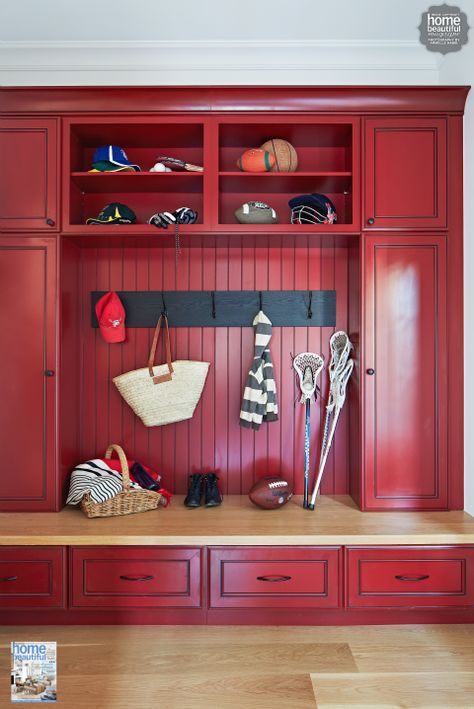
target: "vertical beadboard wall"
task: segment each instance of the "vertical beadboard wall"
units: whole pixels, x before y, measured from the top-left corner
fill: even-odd
[[[152,330],[128,328],[125,344],[107,345],[90,323],[90,292],[94,290],[297,290],[337,289],[337,329],[348,329],[348,249],[335,240],[313,236],[296,240],[286,236],[218,236],[214,237],[192,236],[192,245],[183,247],[176,270],[174,250],[169,244],[163,247],[85,248],[81,250],[82,280],[81,454],[84,458],[101,454],[110,442],[120,442],[129,457],[145,462],[162,473],[165,485],[178,494],[185,492],[189,473],[217,469],[225,494],[246,494],[256,478],[266,474],[278,474],[294,481],[297,494],[302,492],[304,457],[304,407],[298,403],[298,393],[292,368],[291,354],[307,350],[318,352],[328,359],[331,328],[275,328],[270,345],[274,362],[280,415],[279,421],[263,425],[258,432],[239,428],[239,411],[243,387],[253,356],[253,330],[250,322],[248,328],[177,328],[171,330],[173,358],[206,360],[212,364],[201,400],[192,420],[162,427],[146,428],[121,398],[112,382],[114,375],[146,365]],[[336,441],[329,460],[322,491],[328,494],[348,493],[349,436],[347,411],[342,411]],[[311,430],[311,463],[313,472],[320,443],[322,398],[312,407]],[[325,373],[320,381],[323,395],[327,397],[327,378]]]

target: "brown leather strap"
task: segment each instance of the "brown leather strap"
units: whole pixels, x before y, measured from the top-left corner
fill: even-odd
[[[154,384],[158,384],[172,379],[173,370],[171,356],[171,349],[167,315],[160,314],[155,330],[152,344],[148,361],[149,372]],[[165,338],[166,361],[168,368],[168,373],[159,376],[155,376],[153,370],[154,362],[161,329],[161,322],[164,317],[166,331]]]

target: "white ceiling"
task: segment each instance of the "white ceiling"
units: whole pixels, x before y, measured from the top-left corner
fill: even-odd
[[[427,10],[431,0],[170,0],[3,0],[0,4],[0,41],[6,42],[106,40],[110,41],[211,40],[365,40],[417,40],[421,13]],[[474,16],[474,0],[463,0],[461,9]]]

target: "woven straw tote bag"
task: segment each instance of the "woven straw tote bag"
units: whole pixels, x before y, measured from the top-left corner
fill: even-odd
[[[116,444],[112,444],[107,449],[105,455],[105,459],[110,459],[115,450],[121,463],[122,475],[122,482],[123,490],[114,497],[106,501],[97,503],[93,501],[88,493],[82,498],[80,505],[83,512],[88,518],[114,516],[131,514],[156,509],[164,502],[160,493],[154,491],[142,489],[143,490],[130,489],[130,481],[128,465],[126,456],[122,448]]]
[[[172,361],[170,340],[167,317],[163,313],[158,319],[151,348],[147,367],[125,373],[114,378],[113,382],[124,399],[147,427],[164,425],[192,418],[202,393],[210,364],[209,362],[181,360]],[[165,325],[165,338],[166,364],[154,366],[155,356],[161,329],[162,319]]]

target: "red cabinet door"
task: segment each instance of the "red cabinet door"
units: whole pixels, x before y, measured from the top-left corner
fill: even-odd
[[[4,238],[0,242],[0,330],[2,338],[2,363],[0,367],[0,445],[2,464],[0,491],[0,511],[29,510],[53,510],[55,506],[55,462],[54,458],[55,424],[55,295],[56,268],[54,239],[26,238]]]
[[[446,227],[446,121],[442,119],[408,118],[375,118],[365,120],[365,228],[407,227]]]
[[[0,162],[2,166],[0,173],[0,231],[5,230],[21,231],[33,229],[50,230],[57,228],[57,182],[58,178],[57,161],[57,124],[55,119],[30,119],[17,118],[0,120]]]
[[[365,509],[395,508],[442,509],[447,507],[447,408],[446,301],[446,237],[411,235],[397,238],[368,236],[366,244],[365,337],[364,377],[365,397]]]

